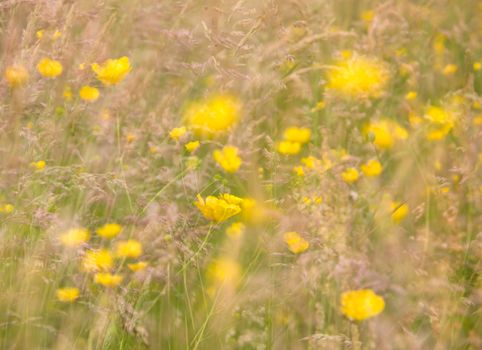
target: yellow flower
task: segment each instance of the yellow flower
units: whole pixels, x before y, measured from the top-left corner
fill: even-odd
[[[458,69],[457,65],[453,64],[448,64],[443,68],[442,73],[447,76],[452,75],[456,73]]]
[[[123,280],[123,276],[118,274],[104,273],[97,273],[94,278],[94,283],[102,285],[106,287],[115,287],[119,285],[122,281]]]
[[[284,241],[287,245],[289,250],[294,253],[297,254],[301,253],[305,251],[309,248],[309,242],[307,241],[296,232],[292,231],[293,232],[286,232],[284,235]]]
[[[405,203],[396,202],[392,202],[391,205],[392,212],[391,214],[391,218],[394,223],[399,223],[408,215],[409,211],[409,206]]]
[[[44,30],[39,30],[36,32],[36,36],[39,40],[42,39],[44,32]]]
[[[309,156],[301,159],[301,161],[306,167],[310,169],[314,169],[320,166],[320,160],[317,158],[313,156]]]
[[[84,100],[89,102],[93,102],[97,100],[99,97],[100,93],[98,89],[94,87],[87,86],[83,86],[79,92],[79,94],[80,98]]]
[[[384,299],[369,289],[362,290],[353,290],[342,293],[341,298],[341,312],[350,319],[360,321],[373,317],[382,312],[385,306]]]
[[[224,195],[217,198],[213,196],[209,196],[204,200],[198,193],[197,199],[198,199],[195,203],[196,207],[199,209],[206,219],[211,220],[216,222],[220,222],[224,221],[233,216],[241,212],[241,208],[240,205],[243,199],[233,196],[229,195],[229,196]],[[240,200],[239,204],[235,202],[233,198],[236,198]]]
[[[6,68],[4,75],[10,87],[15,88],[13,87],[18,87],[25,84],[28,80],[29,79],[29,75],[27,70],[24,66],[20,65],[14,65]]]
[[[36,170],[40,171],[44,169],[46,165],[46,162],[43,160],[38,160],[40,161],[33,162],[32,161],[31,166],[35,168]]]
[[[482,68],[482,63],[480,62],[475,62],[473,65],[473,70],[476,71],[480,71]]]
[[[228,173],[234,173],[238,170],[242,163],[241,159],[238,155],[238,148],[233,146],[224,146],[222,150],[215,150],[213,153],[213,157],[218,164]]]
[[[63,98],[67,101],[71,101],[73,97],[72,91],[70,87],[71,86],[65,86],[64,90],[63,91]]]
[[[373,144],[380,149],[388,149],[392,148],[396,140],[404,140],[409,136],[406,130],[394,121],[386,119],[371,122],[364,127],[363,132],[367,137],[371,135]]]
[[[109,223],[102,226],[96,230],[96,233],[100,236],[107,239],[111,239],[115,237],[121,232],[122,228],[122,226],[116,223]]]
[[[318,102],[317,103],[311,110],[311,112],[317,112],[323,110],[326,106],[326,105],[325,101],[322,100]]]
[[[54,30],[56,31],[52,34],[52,40],[56,40],[61,37],[62,33],[58,30]]]
[[[132,263],[127,264],[128,268],[132,271],[134,272],[141,271],[147,268],[148,264],[149,263],[142,261],[138,261],[140,262]]]
[[[233,239],[239,239],[243,234],[245,230],[245,226],[243,223],[239,222],[236,222],[232,224],[226,229],[226,235]]]
[[[198,137],[211,137],[216,136],[225,132],[232,128],[239,119],[240,109],[241,107],[238,99],[230,95],[214,95],[202,100],[190,103],[185,110],[183,116],[185,122],[195,133]]]
[[[342,95],[350,97],[379,97],[383,92],[390,77],[389,72],[385,64],[377,59],[363,56],[357,56],[339,61],[333,68],[328,71],[328,88]]]
[[[227,257],[213,260],[208,266],[206,275],[210,283],[215,285],[217,287],[224,285],[231,287],[235,287],[240,282],[241,278],[241,268],[237,261]]]
[[[87,251],[83,259],[82,264],[84,270],[89,272],[93,272],[101,270],[110,270],[113,266],[113,259],[111,253],[105,249],[98,250],[91,250]]]
[[[186,127],[182,126],[183,127],[177,127],[172,129],[169,133],[169,135],[173,140],[178,141],[187,131]]]
[[[88,241],[90,237],[90,234],[88,230],[84,228],[78,227],[80,228],[73,228],[60,235],[60,242],[65,246],[70,247],[74,247],[79,246]]]
[[[72,287],[67,287],[65,288],[60,288],[56,290],[56,295],[59,301],[64,302],[72,302],[78,299],[80,293],[78,288]]]
[[[6,204],[2,206],[0,206],[0,213],[4,213],[9,214],[13,212],[15,208],[12,204]]]
[[[129,240],[123,241],[118,242],[116,246],[116,254],[118,257],[127,258],[135,258],[139,257],[142,253],[142,247],[141,243],[136,240],[130,239]]]
[[[306,174],[305,173],[304,170],[302,166],[295,166],[293,169],[293,170],[297,176],[302,177]]]
[[[356,182],[359,178],[359,173],[357,169],[352,167],[346,169],[341,173],[342,178],[345,182],[350,184]]]
[[[97,79],[105,85],[115,85],[121,82],[131,70],[131,66],[128,57],[124,56],[117,59],[108,59],[101,65],[94,63],[91,66],[92,70],[96,73]]]
[[[409,91],[405,96],[405,98],[407,101],[411,101],[416,99],[417,97],[417,92],[413,91]]]
[[[363,21],[367,24],[370,24],[373,20],[375,16],[375,12],[372,10],[364,10],[366,11],[362,11],[361,16],[360,16]]]
[[[455,120],[456,116],[450,110],[439,107],[433,106],[429,106],[426,111],[424,118],[428,123],[428,127],[426,137],[429,140],[440,140],[444,138],[451,131],[455,124]]]
[[[277,146],[277,150],[280,154],[287,155],[293,155],[298,154],[301,150],[301,144],[297,142],[285,141],[280,141]]]
[[[200,142],[198,141],[192,141],[185,144],[185,146],[186,150],[191,153],[195,151],[195,150],[199,148],[200,144]]]
[[[375,177],[379,175],[380,175],[383,170],[383,168],[381,164],[378,160],[374,159],[372,159],[365,163],[366,164],[361,165],[361,169],[365,176],[371,177]]]
[[[50,59],[46,57],[45,57],[41,59],[37,65],[37,69],[40,74],[45,77],[52,78],[54,78],[58,76],[62,73],[63,69],[62,64],[58,61]]]
[[[290,127],[285,130],[283,136],[285,141],[296,142],[302,144],[309,142],[309,141],[311,137],[311,130],[307,128]]]

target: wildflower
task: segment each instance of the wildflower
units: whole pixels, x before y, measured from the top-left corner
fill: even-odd
[[[62,33],[58,30],[54,30],[56,31],[52,34],[52,40],[54,40],[54,41],[61,37]]]
[[[105,85],[115,85],[121,82],[131,70],[131,66],[128,57],[124,56],[117,59],[108,59],[101,65],[94,63],[90,66],[96,75],[98,80],[102,82]]]
[[[293,170],[297,176],[302,177],[306,174],[305,173],[304,170],[302,166],[295,166],[293,169]]]
[[[64,302],[72,302],[78,299],[80,293],[78,288],[72,287],[66,287],[64,288],[60,288],[56,290],[56,295],[59,301]]]
[[[65,86],[64,90],[63,91],[63,98],[67,101],[71,101],[73,97],[73,94],[71,89],[70,86]]]
[[[43,38],[44,30],[39,30],[36,32],[36,36],[39,40]]]
[[[186,144],[185,143],[185,148],[188,152],[192,153],[193,152],[200,147],[200,142],[198,141],[192,141]]]
[[[450,110],[439,107],[433,106],[429,106],[426,111],[424,118],[428,123],[428,129],[425,137],[429,140],[441,140],[451,131],[455,124],[455,114]]]
[[[301,159],[301,161],[307,168],[312,169],[313,169],[317,168],[320,164],[320,160],[317,158],[313,156],[309,156]]]
[[[287,155],[293,155],[298,154],[301,150],[301,144],[298,142],[284,141],[280,141],[277,146],[277,150],[280,154]]]
[[[136,240],[130,239],[129,240],[123,241],[118,242],[116,246],[116,254],[118,257],[127,258],[135,258],[139,257],[142,253],[142,247],[141,243]]]
[[[480,71],[482,68],[482,63],[480,62],[475,62],[473,65],[473,70],[476,71]]]
[[[305,251],[309,248],[309,242],[307,241],[296,232],[292,231],[293,232],[288,232],[284,234],[284,241],[287,245],[289,250],[295,254],[297,254],[301,253]]]
[[[448,64],[443,68],[442,73],[447,76],[452,75],[456,73],[458,69],[457,65],[453,64]]]
[[[253,198],[244,198],[241,204],[242,208],[242,213],[243,221],[250,224],[256,225],[265,222],[269,217],[269,208],[267,208],[265,204]]]
[[[211,137],[216,136],[225,132],[232,128],[239,119],[240,107],[240,102],[234,96],[228,95],[214,95],[202,100],[193,102],[188,105],[184,112],[183,117],[188,126],[200,137]]]
[[[234,173],[238,170],[242,163],[241,159],[238,155],[238,148],[233,146],[224,146],[222,150],[216,150],[212,153],[215,160],[226,172],[230,173]]]
[[[323,110],[326,106],[326,105],[325,101],[322,100],[318,102],[317,103],[311,110],[311,112],[317,112]]]
[[[91,250],[87,251],[83,259],[82,264],[84,270],[89,272],[93,272],[101,270],[110,270],[113,266],[113,259],[111,254],[108,250],[104,249],[98,250]]]
[[[361,18],[366,24],[370,24],[373,20],[375,16],[375,12],[372,10],[366,10],[361,12]]]
[[[126,136],[126,143],[129,144],[136,140],[137,136],[135,134],[131,133],[127,133]]]
[[[435,38],[434,42],[433,43],[433,49],[438,56],[439,54],[439,56],[443,54],[445,50],[445,43],[446,39],[444,35],[442,34],[438,34]]]
[[[311,130],[307,128],[290,127],[285,130],[283,136],[285,141],[295,142],[298,143],[302,144],[306,143],[310,140],[311,136]]]
[[[72,228],[60,235],[60,241],[64,246],[69,247],[75,247],[81,245],[89,240],[90,236],[90,234],[88,230],[84,228],[79,227],[77,228]]]
[[[237,261],[230,258],[220,258],[212,261],[208,266],[206,275],[209,281],[213,284],[218,287],[224,285],[231,287],[235,287],[240,282],[241,278],[241,268]]]
[[[11,88],[18,87],[23,85],[28,81],[29,77],[28,71],[27,70],[24,66],[20,65],[14,65],[6,68],[5,71],[4,75],[6,80],[7,80],[8,84]]]
[[[416,99],[417,97],[417,92],[413,91],[409,91],[405,96],[405,98],[407,101],[411,101]]]
[[[132,263],[127,264],[128,268],[132,271],[134,272],[141,271],[147,268],[148,264],[149,263],[142,261],[138,261],[140,262]]]
[[[388,70],[383,62],[377,59],[363,56],[356,56],[350,58],[344,59],[336,63],[334,67],[328,71],[328,88],[342,95],[350,97],[379,97],[382,93],[390,77]]]
[[[361,169],[365,176],[370,177],[375,177],[379,175],[380,175],[383,170],[383,168],[381,164],[378,160],[374,159],[372,159],[365,163],[366,164],[361,165]]]
[[[349,184],[356,182],[359,178],[359,173],[357,169],[352,167],[344,170],[341,175],[343,180],[344,181]]]
[[[63,69],[62,64],[58,61],[50,59],[46,57],[45,57],[41,59],[37,65],[37,69],[40,74],[45,77],[50,78],[54,78],[58,76],[62,73]]]
[[[10,204],[6,204],[2,206],[0,206],[0,213],[4,213],[8,214],[12,213],[15,209],[14,205]]]
[[[375,316],[383,311],[385,304],[384,299],[369,289],[364,289],[362,290],[353,290],[342,293],[341,298],[341,312],[347,317],[352,320],[361,321]]]
[[[40,161],[33,162],[32,161],[31,166],[35,168],[36,170],[40,171],[44,169],[46,165],[46,162],[43,160],[38,160]]]
[[[79,92],[79,95],[81,99],[89,102],[93,102],[97,100],[99,97],[100,93],[98,89],[94,87],[88,86],[83,86]]]
[[[183,127],[177,127],[172,129],[169,133],[169,135],[173,140],[178,141],[187,131],[186,127],[182,126]]]
[[[233,239],[239,239],[243,234],[245,230],[245,226],[243,223],[239,222],[236,222],[232,224],[226,229],[226,235]]]
[[[198,200],[194,203],[198,209],[199,209],[206,219],[211,220],[216,222],[220,222],[224,221],[233,216],[241,212],[241,208],[240,206],[242,199],[231,195],[227,196],[221,196],[218,198],[213,196],[209,196],[204,199],[198,194],[197,198]],[[241,201],[238,203],[236,203],[235,197]]]
[[[123,276],[118,274],[104,273],[97,273],[94,278],[94,283],[102,285],[106,287],[115,287],[119,285],[122,281],[123,280]]]
[[[99,227],[96,231],[96,233],[100,236],[107,239],[111,239],[115,237],[121,232],[122,228],[122,226],[116,223],[109,223]]]
[[[373,140],[373,144],[380,149],[388,149],[392,148],[396,140],[405,140],[408,136],[407,131],[397,123],[391,120],[385,119],[380,120],[371,122],[364,127],[363,132],[366,136],[371,135]]]
[[[409,206],[405,203],[401,204],[403,203],[398,202],[394,201],[396,202],[391,202],[391,210],[392,208],[391,218],[394,223],[399,223],[408,215],[409,211]]]

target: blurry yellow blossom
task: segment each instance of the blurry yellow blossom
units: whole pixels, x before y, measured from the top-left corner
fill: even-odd
[[[326,107],[326,103],[322,100],[318,102],[317,103],[311,110],[311,112],[317,112],[322,110]]]
[[[199,137],[213,137],[229,130],[238,121],[241,107],[240,103],[236,97],[229,95],[214,95],[205,99],[192,102],[186,108],[183,115],[185,122]]]
[[[367,289],[361,290],[353,290],[342,293],[341,298],[341,312],[347,317],[352,320],[361,321],[376,316],[384,310],[385,304],[384,299],[380,296],[376,294],[371,290]]]
[[[45,168],[46,164],[47,163],[43,160],[38,160],[40,161],[32,162],[31,165],[32,167],[39,171],[43,170]]]
[[[43,38],[44,30],[39,30],[36,32],[36,36],[39,40]]]
[[[188,152],[192,153],[193,152],[200,147],[200,142],[198,141],[192,141],[185,144],[185,148]]]
[[[235,222],[229,226],[226,230],[226,232],[227,236],[233,239],[239,239],[243,234],[245,230],[245,226],[243,223],[239,222]]]
[[[209,196],[204,199],[198,194],[197,199],[198,199],[195,203],[196,207],[199,209],[206,219],[211,220],[216,222],[220,222],[224,221],[233,216],[241,212],[240,204],[243,200],[234,196],[221,196],[218,198],[213,196]],[[235,198],[240,200],[239,205],[234,199]]]
[[[177,127],[172,129],[169,133],[169,135],[173,140],[178,141],[182,136],[186,134],[187,130],[186,127],[182,126],[183,127]]]
[[[242,206],[242,212],[243,222],[255,225],[265,222],[269,218],[270,214],[269,208],[267,208],[265,204],[256,199],[247,197],[248,198],[244,198],[241,204]]]
[[[351,97],[379,97],[383,92],[390,77],[388,69],[383,62],[375,58],[360,56],[355,56],[350,58],[339,61],[328,72],[328,83],[327,88],[333,90],[339,94]]]
[[[380,149],[390,149],[394,144],[396,140],[404,140],[409,136],[406,130],[396,122],[391,120],[385,119],[381,119],[383,120],[374,121],[367,124],[363,129],[363,133],[367,136],[371,136],[373,144]]]
[[[370,24],[373,20],[375,16],[375,12],[372,10],[364,10],[366,11],[362,11],[361,16],[360,16],[363,21],[367,24]]]
[[[119,285],[122,281],[123,280],[123,276],[118,274],[104,273],[97,273],[94,278],[94,283],[102,285],[106,287],[115,287]]]
[[[378,160],[374,159],[372,159],[365,163],[366,164],[361,165],[361,169],[365,176],[371,177],[375,177],[379,175],[380,175],[383,170],[383,168],[381,164]]]
[[[11,66],[8,66],[5,70],[4,75],[7,82],[10,87],[15,88],[13,87],[18,87],[23,85],[27,82],[29,78],[29,74],[27,70],[24,66],[20,65],[15,65]]]
[[[405,98],[407,101],[411,101],[416,99],[417,97],[417,92],[413,91],[409,91],[405,96]]]
[[[301,159],[301,161],[306,167],[310,169],[314,169],[320,166],[321,163],[319,159],[313,156],[309,156]]]
[[[480,71],[482,68],[482,63],[480,62],[475,62],[473,65],[473,70],[476,71]]]
[[[65,86],[64,90],[63,91],[63,98],[67,101],[71,101],[73,97],[73,94],[70,86]]]
[[[98,89],[94,87],[88,86],[84,86],[79,90],[79,95],[81,99],[89,102],[93,102],[96,101],[99,97],[100,93]]]
[[[79,227],[77,228],[72,228],[65,232],[60,235],[60,241],[64,246],[71,247],[75,247],[81,245],[89,240],[90,236],[90,234],[88,230],[84,228]]]
[[[132,239],[128,239],[130,240],[123,241],[119,241],[116,246],[116,256],[124,258],[135,258],[139,257],[142,253],[142,246],[140,242],[136,240]]]
[[[482,115],[477,115],[479,116],[475,116],[472,121],[473,125],[478,126],[482,125]]]
[[[128,268],[132,271],[134,272],[141,271],[146,269],[148,265],[148,263],[143,261],[138,261],[140,262],[132,263],[127,264]]]
[[[55,60],[50,59],[46,57],[45,57],[41,59],[37,65],[37,69],[40,74],[45,77],[52,78],[54,78],[58,76],[62,73],[63,69],[63,68],[60,62]]]
[[[442,73],[447,76],[450,75],[452,75],[456,73],[458,69],[457,65],[453,64],[448,64],[443,68]]]
[[[56,31],[52,34],[52,40],[56,40],[61,37],[62,33],[58,30],[54,30]]]
[[[293,232],[286,232],[283,237],[284,241],[287,245],[289,250],[294,253],[297,254],[301,253],[305,251],[309,248],[309,242],[307,241],[296,232],[292,231]]]
[[[104,249],[98,250],[90,250],[86,252],[82,262],[82,265],[85,271],[92,272],[103,270],[110,270],[113,266],[113,259],[111,254],[108,250]]]
[[[208,280],[213,286],[219,287],[224,285],[228,287],[236,287],[239,283],[241,279],[241,268],[238,262],[231,258],[223,257],[224,258],[214,259],[208,266],[206,274]]]
[[[455,119],[456,117],[454,113],[448,109],[434,106],[429,106],[426,111],[424,118],[429,124],[427,129],[426,138],[429,140],[441,140],[451,131],[455,124]]]
[[[277,144],[277,150],[280,154],[287,155],[293,155],[298,154],[301,150],[301,144],[298,142],[284,141],[282,141]]]
[[[283,137],[285,141],[293,142],[302,144],[306,143],[310,140],[311,134],[311,130],[308,128],[288,127],[290,128],[285,129],[284,134],[283,132]]]
[[[90,66],[96,75],[97,79],[101,81],[105,85],[115,85],[121,82],[131,70],[131,66],[128,57],[124,56],[117,59],[108,59],[101,65],[94,63]]]
[[[66,287],[64,288],[60,288],[56,290],[56,295],[59,301],[64,302],[72,302],[78,299],[80,293],[78,288],[72,287]]]
[[[14,205],[7,203],[8,204],[0,205],[0,213],[4,213],[8,214],[12,213],[15,209]]]
[[[295,166],[293,169],[293,170],[297,176],[302,177],[306,174],[305,173],[304,170],[302,166]]]
[[[405,203],[401,204],[403,203],[397,202],[396,201],[391,203],[391,207],[392,211],[391,215],[392,221],[396,223],[400,223],[407,216],[409,212],[409,206]]]
[[[116,223],[107,223],[109,224],[105,224],[97,229],[96,231],[97,235],[107,239],[111,239],[115,237],[121,232],[122,228],[122,226]]]
[[[356,182],[359,178],[359,173],[357,169],[352,167],[344,170],[341,175],[343,180],[347,183],[351,184],[352,183]]]
[[[238,170],[242,163],[241,159],[238,155],[238,148],[233,146],[224,146],[222,150],[216,150],[212,153],[215,160],[226,172],[230,173],[234,173]]]

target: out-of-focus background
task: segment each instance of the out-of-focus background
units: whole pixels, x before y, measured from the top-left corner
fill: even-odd
[[[482,2],[473,0],[394,1],[346,0],[206,0],[1,0],[0,13],[0,349],[481,349],[482,155]]]

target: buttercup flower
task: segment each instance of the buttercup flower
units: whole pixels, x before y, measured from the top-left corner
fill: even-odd
[[[237,239],[241,237],[243,234],[245,230],[245,226],[243,223],[239,222],[236,222],[232,224],[226,229],[226,233],[230,238],[235,239]]]
[[[311,136],[311,130],[307,128],[289,127],[291,128],[287,128],[284,132],[283,137],[285,141],[296,142],[302,144],[306,143],[310,140]]]
[[[225,132],[232,128],[239,119],[240,109],[241,107],[238,99],[230,95],[215,95],[202,100],[193,102],[188,105],[184,112],[183,117],[187,126],[191,128],[198,137],[211,137],[216,136]]]
[[[82,264],[84,270],[89,272],[93,272],[101,270],[110,270],[113,266],[113,259],[111,253],[105,249],[98,250],[91,250],[87,251],[83,259]]]
[[[100,94],[99,90],[97,88],[89,86],[83,86],[79,92],[79,95],[81,99],[89,102],[93,102],[95,101],[99,98]]]
[[[119,285],[122,281],[123,280],[123,276],[118,274],[104,273],[97,273],[94,278],[94,283],[102,285],[106,287],[115,287]]]
[[[8,214],[12,213],[15,209],[14,205],[7,203],[8,204],[0,205],[0,213],[4,213]]]
[[[121,232],[122,228],[122,226],[116,223],[109,223],[99,227],[96,231],[96,233],[100,236],[107,239],[111,239],[115,237]]]
[[[214,260],[209,264],[206,275],[210,283],[217,287],[224,285],[231,287],[235,287],[240,282],[241,278],[241,268],[238,262],[230,258],[220,258]]]
[[[182,126],[183,127],[177,127],[172,129],[169,133],[169,135],[173,140],[178,141],[182,136],[186,134],[187,130],[186,127]]]
[[[347,317],[352,320],[361,321],[375,316],[382,312],[385,306],[384,299],[369,289],[364,289],[362,290],[353,290],[342,293],[341,298],[341,312]]]
[[[127,264],[128,268],[132,271],[135,272],[145,270],[148,265],[148,263],[143,261],[138,261],[140,262],[132,263]]]
[[[394,121],[386,119],[375,121],[369,123],[364,127],[363,132],[366,136],[371,136],[373,144],[380,149],[388,149],[392,148],[396,140],[404,140],[408,137],[408,133],[404,128]]]
[[[216,150],[212,153],[215,160],[226,172],[230,173],[234,173],[238,170],[242,163],[241,159],[238,155],[238,148],[233,146],[224,146],[222,150]]]
[[[90,237],[90,234],[88,230],[84,228],[73,228],[60,235],[60,241],[64,246],[69,247],[74,247],[79,246],[88,241]]]
[[[455,124],[456,114],[447,108],[443,108],[434,106],[429,106],[426,111],[424,118],[428,124],[426,136],[427,139],[433,141],[443,139],[451,131]]]
[[[115,85],[121,82],[127,75],[131,70],[131,66],[128,57],[124,56],[117,59],[108,59],[101,65],[94,63],[91,66],[92,69],[96,74],[97,79],[105,85]]]
[[[24,66],[20,65],[14,65],[6,68],[4,75],[6,80],[7,80],[8,84],[11,88],[18,87],[23,85],[28,81],[29,77],[28,71],[27,70]]]
[[[292,231],[293,232],[286,232],[283,237],[285,242],[287,245],[289,250],[294,253],[297,254],[301,253],[305,251],[309,248],[309,242],[307,241],[296,232]]]
[[[344,59],[336,63],[334,67],[329,70],[327,75],[328,81],[327,88],[332,90],[338,94],[350,97],[379,97],[384,91],[390,77],[389,72],[384,63],[378,59],[362,56],[354,56],[347,59]]]
[[[38,160],[40,161],[33,162],[32,161],[31,166],[35,168],[36,170],[40,171],[44,169],[46,165],[46,162],[43,160]]]
[[[67,287],[65,288],[60,288],[56,290],[56,295],[59,301],[64,302],[72,302],[78,299],[80,293],[78,288],[72,287]]]
[[[127,258],[135,258],[139,257],[142,253],[142,247],[141,243],[136,240],[132,239],[128,239],[130,240],[122,241],[118,242],[116,246],[116,254],[118,257]]]
[[[50,78],[54,78],[58,76],[62,73],[63,69],[62,64],[58,61],[50,59],[46,57],[41,59],[37,65],[37,69],[40,74],[45,77]]]
[[[401,203],[396,201],[391,203],[391,208],[392,212],[391,214],[391,218],[394,223],[399,223],[404,220],[404,218],[408,215],[409,211],[409,206],[405,203]]]
[[[356,182],[359,178],[359,173],[357,169],[352,167],[344,170],[341,175],[343,180],[347,183],[351,184],[352,183]]]
[[[285,155],[293,155],[298,154],[301,150],[301,144],[298,142],[284,141],[280,141],[277,146],[277,150],[280,154]]]
[[[372,159],[365,163],[366,164],[361,165],[361,169],[365,176],[370,177],[375,177],[379,175],[380,175],[383,170],[383,168],[381,164],[378,160],[374,159]]]
[[[192,153],[193,152],[200,147],[200,142],[198,141],[192,141],[186,144],[185,143],[185,148],[188,152]]]
[[[199,194],[197,197],[198,200],[195,203],[196,207],[199,209],[206,219],[211,220],[216,222],[220,222],[224,221],[233,216],[241,212],[241,208],[240,205],[243,199],[230,195],[225,195],[218,198],[213,196],[209,196],[204,200]]]

